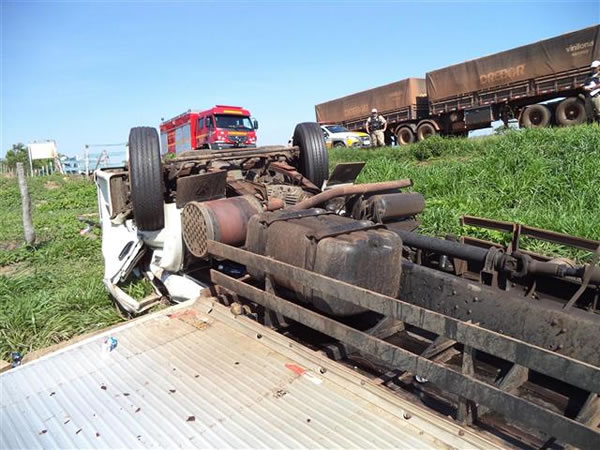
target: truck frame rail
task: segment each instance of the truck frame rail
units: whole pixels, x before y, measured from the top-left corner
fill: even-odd
[[[470,424],[477,418],[478,404],[480,412],[493,410],[528,430],[539,430],[546,439],[557,440],[583,448],[594,448],[600,446],[600,434],[589,420],[597,415],[600,369],[594,365],[551,351],[512,337],[411,304],[262,256],[212,241],[209,244],[209,252],[216,257],[227,259],[265,273],[264,289],[213,270],[210,275],[214,283],[283,316],[336,339],[375,361],[380,361],[391,371],[411,373],[430,381],[442,390],[457,395],[457,419]],[[270,277],[284,277],[326,294],[436,334],[438,338],[432,342],[432,346],[462,344],[462,361],[458,370],[428,357],[425,352],[420,355],[356,329],[285,299],[273,287]],[[588,399],[573,418],[519,396],[516,391],[525,381],[530,370],[547,375],[580,388],[587,392]],[[491,384],[481,379],[474,370],[475,355],[478,351],[499,357],[513,363],[503,383]],[[478,287],[473,284],[473,295],[477,294]]]

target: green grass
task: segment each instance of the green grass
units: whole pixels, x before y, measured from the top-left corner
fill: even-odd
[[[345,161],[366,161],[367,164],[359,178],[359,182],[388,181],[407,177],[413,180],[414,190],[423,193],[426,199],[426,208],[422,217],[422,231],[432,235],[467,234],[496,241],[508,242],[508,236],[497,232],[474,229],[462,230],[459,225],[459,217],[464,214],[517,222],[583,237],[600,239],[600,126],[586,125],[580,127],[512,131],[503,136],[493,136],[477,139],[433,138],[409,146],[369,150],[335,149],[330,152],[330,165]],[[589,255],[539,241],[523,240],[524,246],[538,252],[588,259]]]
[[[0,209],[3,213],[0,228],[0,359],[8,359],[11,350],[25,353],[54,344],[80,334],[106,327],[122,320],[102,285],[103,267],[100,249],[101,241],[99,231],[96,227],[91,234],[83,236],[79,233],[86,225],[77,218],[83,214],[91,214],[88,219],[97,220],[96,191],[93,183],[83,178],[55,176],[29,178],[28,183],[33,205],[33,219],[37,237],[35,249],[23,246],[20,198],[16,178],[0,177]]]

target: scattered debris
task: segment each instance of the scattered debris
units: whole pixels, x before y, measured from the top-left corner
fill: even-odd
[[[82,430],[80,427],[76,432],[75,434],[79,434]]]
[[[293,363],[286,363],[285,366],[287,368],[298,375],[301,375],[305,373],[306,371],[307,370]]]
[[[40,431],[39,434],[40,435],[47,433],[48,430],[46,429],[44,429]]]
[[[135,413],[139,412],[141,409],[139,406],[135,411]]]
[[[172,394],[176,392],[176,390],[174,389],[169,389],[169,392]]]
[[[103,385],[102,386],[101,384],[100,389],[105,390],[107,390],[107,386]]]
[[[21,365],[23,357],[21,353],[19,352],[11,352],[11,367],[14,368]]]
[[[52,392],[48,395],[51,396],[53,396],[57,393],[53,392]]]
[[[196,420],[195,417],[196,416],[189,416],[186,421],[187,422],[194,422]]]
[[[281,398],[285,396],[288,392],[282,389],[281,388],[280,390],[278,390],[274,393],[274,397],[277,398]]]
[[[126,396],[130,396],[130,393],[124,392],[123,395]]]
[[[79,234],[82,236],[84,236],[91,232],[92,230],[92,228],[88,223],[84,229],[80,230]]]
[[[118,340],[116,338],[112,337],[108,337],[104,340],[103,344],[103,348],[104,352],[108,353],[112,351],[116,348],[118,344]]]

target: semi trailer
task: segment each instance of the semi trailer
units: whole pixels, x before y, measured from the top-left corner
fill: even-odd
[[[493,121],[517,119],[521,127],[544,127],[553,125],[566,126],[580,124],[593,119],[583,95],[583,86],[590,73],[590,62],[600,59],[600,24],[516,48],[429,72],[416,84],[423,87],[406,101],[392,87],[408,84],[412,78],[319,104],[315,106],[317,121],[336,122],[352,130],[364,130],[369,111],[376,107],[388,122],[387,141],[395,137],[397,144],[404,145],[436,134],[448,136],[466,136],[469,131],[489,127]]]
[[[509,246],[466,237],[437,238],[419,233],[420,215],[427,204],[408,179],[366,184],[353,184],[364,163],[338,164],[329,175],[327,150],[318,123],[297,124],[291,145],[221,150],[194,150],[161,159],[158,132],[149,126],[130,130],[128,166],[96,171],[106,286],[123,312],[135,316],[166,300],[177,305],[91,337],[0,375],[0,421],[1,447],[223,447],[532,448],[600,448],[600,304],[600,269],[597,265],[600,242],[522,225],[464,216],[464,225],[489,228],[513,235]],[[593,255],[590,262],[556,259],[522,249],[522,239],[540,239],[586,250]],[[155,291],[143,300],[131,297],[120,286],[132,276],[146,276]]]

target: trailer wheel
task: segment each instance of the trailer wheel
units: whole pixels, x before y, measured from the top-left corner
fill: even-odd
[[[539,104],[535,104],[526,107],[522,114],[520,124],[522,127],[529,128],[540,128],[547,127],[550,123],[551,117],[551,113],[548,107]]]
[[[137,228],[142,231],[153,231],[162,229],[164,225],[164,210],[163,187],[161,159],[158,134],[155,128],[149,127],[136,127],[131,129],[129,137],[129,165],[132,208]]]
[[[417,137],[418,141],[421,141],[431,136],[435,136],[437,132],[434,126],[430,123],[425,122],[425,123],[420,124],[417,129]]]
[[[293,145],[300,147],[300,152],[299,171],[320,189],[328,175],[328,154],[322,131],[318,123],[306,122],[296,125],[293,137]]]
[[[399,128],[396,132],[397,145],[407,145],[413,143],[415,140],[415,134],[410,127],[405,126]]]
[[[556,121],[559,125],[568,126],[581,124],[587,121],[587,117],[584,103],[576,97],[569,97],[562,101],[558,106],[555,113]]]

